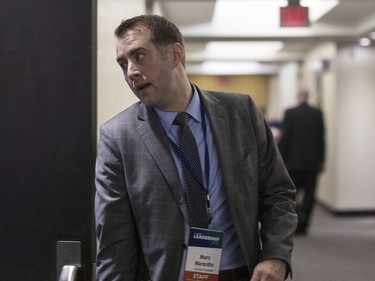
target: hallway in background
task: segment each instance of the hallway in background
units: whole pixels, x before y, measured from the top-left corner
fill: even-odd
[[[295,247],[292,259],[293,273],[293,281],[367,281],[374,280],[375,252],[375,216],[335,216],[318,204],[317,204],[314,210],[310,230],[306,236],[297,236],[295,239]]]

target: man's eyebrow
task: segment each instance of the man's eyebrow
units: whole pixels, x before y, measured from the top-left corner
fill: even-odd
[[[117,57],[116,60],[118,64],[120,64],[126,61],[127,60],[120,57]]]
[[[129,52],[129,56],[132,56],[139,51],[145,50],[145,48],[143,47],[138,47],[134,49]],[[118,59],[116,59],[118,63],[125,61],[127,60],[125,59],[124,59],[120,56],[118,57],[116,58]]]

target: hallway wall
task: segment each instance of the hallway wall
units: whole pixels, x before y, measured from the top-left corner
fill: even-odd
[[[294,106],[297,102],[296,97],[300,81],[299,80],[299,63],[291,61],[291,62],[284,63],[282,67],[280,68],[278,77],[279,83],[278,94],[280,95],[278,107],[279,110],[278,115],[281,120],[285,110],[290,107]]]
[[[189,75],[189,80],[193,83],[197,85],[202,89],[205,89],[213,91],[221,91],[242,93],[250,95],[259,108],[263,109],[267,106],[267,95],[269,80],[269,75]]]
[[[336,138],[336,134],[335,130],[337,122],[336,115],[336,105],[338,97],[336,91],[336,75],[334,66],[334,62],[337,56],[337,45],[333,42],[327,42],[321,44],[316,47],[307,55],[304,63],[302,72],[303,79],[308,88],[311,93],[311,102],[316,106],[320,107],[323,112],[325,127],[325,142],[326,146],[325,161],[325,166],[324,170],[320,175],[318,183],[317,198],[326,205],[334,210],[336,209],[336,185],[335,178],[336,156],[335,152]]]
[[[115,28],[120,24],[122,20],[128,18],[145,13],[145,1],[133,0],[113,0],[109,1],[105,0],[98,0],[97,40],[98,44],[97,57],[98,62],[97,75],[97,92],[98,96],[97,105],[98,114],[97,119],[98,127],[106,121],[130,105],[138,100],[127,85],[123,77],[122,72],[116,61],[116,39],[114,33]]]
[[[340,210],[356,210],[360,211],[369,210],[375,211],[375,180],[374,182],[375,168],[374,161],[375,155],[375,47],[340,46],[336,62],[337,86],[337,101],[336,105],[337,109],[336,148],[336,208]]]

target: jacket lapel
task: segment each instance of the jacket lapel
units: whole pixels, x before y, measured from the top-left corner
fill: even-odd
[[[200,91],[200,95],[204,105],[205,110],[210,120],[210,124],[218,156],[223,181],[223,185],[228,195],[228,201],[231,198],[230,193],[233,189],[232,187],[233,183],[233,171],[232,173],[233,163],[231,147],[231,136],[229,120],[227,111],[224,104],[210,93],[206,91]]]
[[[148,107],[141,103],[138,112],[138,119],[139,123],[137,127],[140,137],[166,180],[168,186],[186,221],[188,221],[188,214],[182,186],[179,178],[177,169],[171,152],[169,143],[162,126],[157,115],[153,109]],[[220,101],[207,91],[202,91],[198,89],[205,111],[208,116],[218,155],[223,182],[223,186],[228,194],[228,201],[231,197],[233,182],[232,170],[233,164],[231,146],[231,134],[229,121],[225,107]]]
[[[153,109],[141,103],[138,112],[138,120],[139,122],[137,127],[140,137],[147,148],[151,156],[164,176],[170,190],[184,217],[188,222],[188,214],[182,187],[176,166],[171,152],[169,143],[165,133],[157,115]]]

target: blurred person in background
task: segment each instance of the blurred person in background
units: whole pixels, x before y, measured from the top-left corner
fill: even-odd
[[[297,94],[298,104],[296,107],[286,110],[283,120],[281,137],[278,145],[286,166],[293,181],[297,189],[297,206],[298,224],[296,234],[303,235],[307,233],[315,200],[315,192],[319,173],[324,170],[325,143],[324,134],[324,126],[323,115],[321,110],[311,106],[308,103],[309,94],[307,90],[302,90]]]

